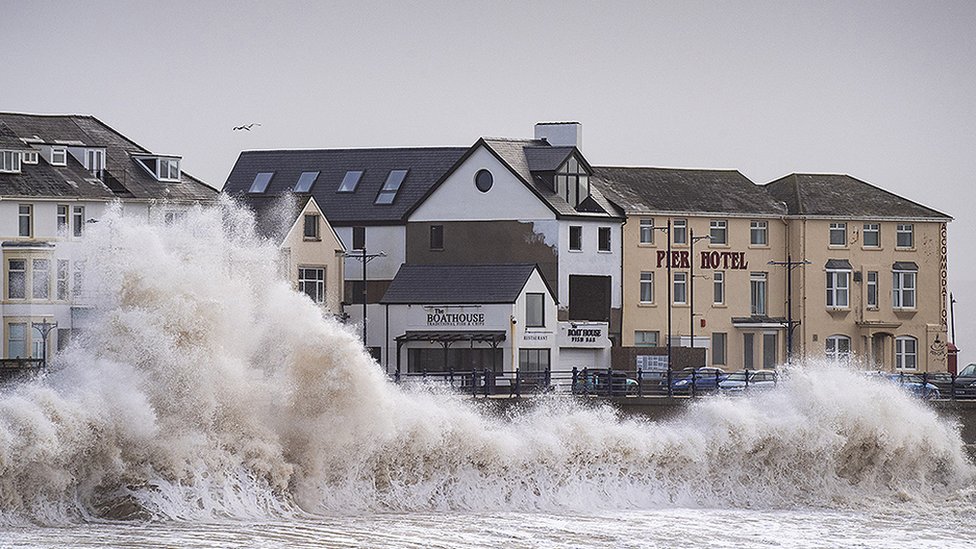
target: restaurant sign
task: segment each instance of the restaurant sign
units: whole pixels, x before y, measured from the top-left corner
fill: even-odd
[[[564,347],[601,348],[610,346],[610,342],[608,338],[608,323],[593,323],[559,322],[559,346]]]
[[[428,307],[426,313],[426,325],[432,327],[460,327],[485,326],[485,313],[479,310],[467,311],[462,307]]]

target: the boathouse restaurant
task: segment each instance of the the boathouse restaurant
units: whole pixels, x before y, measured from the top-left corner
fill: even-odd
[[[557,304],[552,291],[534,264],[462,265],[418,265],[404,264],[400,268],[381,301],[385,313],[386,371],[406,373],[484,370],[511,372],[518,368],[524,372],[592,367],[609,364],[610,343],[606,323],[573,323],[557,321]]]

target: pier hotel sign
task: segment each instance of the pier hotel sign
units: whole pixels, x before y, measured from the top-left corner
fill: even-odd
[[[705,251],[700,252],[700,269],[743,270],[748,269],[748,262],[745,256],[745,252],[729,251]],[[691,259],[690,252],[686,250],[671,251],[670,264],[668,266],[668,251],[657,251],[657,268],[663,268],[670,267],[678,269],[692,268],[690,264]]]

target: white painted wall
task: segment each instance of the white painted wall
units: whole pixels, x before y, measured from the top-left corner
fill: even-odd
[[[393,279],[401,264],[405,263],[406,243],[406,228],[403,224],[389,226],[365,226],[367,254],[385,252],[386,257],[379,257],[369,261],[367,268],[367,277],[371,280],[389,280]],[[360,280],[362,276],[362,262],[354,258],[346,258],[345,267],[345,279],[350,280]],[[334,227],[337,234],[348,252],[354,253],[352,235],[353,230],[351,226]]]
[[[559,302],[564,308],[569,304],[569,275],[595,275],[611,277],[611,306],[618,309],[621,305],[621,291],[620,282],[622,257],[621,252],[621,221],[610,219],[605,219],[598,221],[559,220]],[[569,226],[582,226],[582,251],[569,251]],[[603,252],[598,249],[599,227],[611,227],[611,243],[609,252]]]
[[[442,221],[463,221],[534,220],[555,219],[554,213],[506,167],[488,150],[483,145],[467,158],[410,216],[409,222]],[[481,192],[475,185],[475,174],[482,169],[488,169],[493,174],[493,186],[486,192]]]

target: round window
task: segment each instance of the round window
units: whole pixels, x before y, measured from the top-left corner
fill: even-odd
[[[484,169],[477,171],[475,178],[475,183],[478,190],[482,192],[488,192],[492,186],[493,182],[493,177],[490,171]]]

